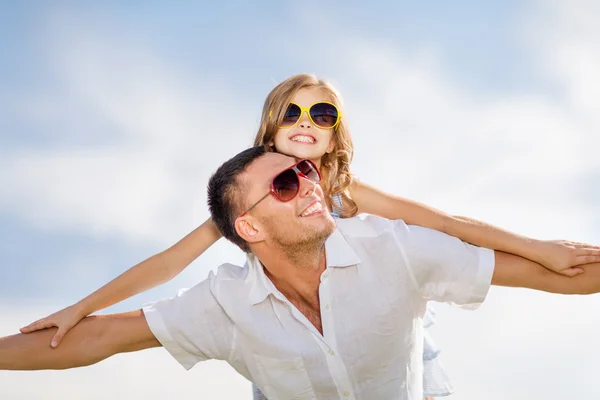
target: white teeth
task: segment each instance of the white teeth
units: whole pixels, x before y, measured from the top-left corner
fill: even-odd
[[[311,144],[315,142],[314,138],[313,138],[309,136],[297,135],[292,138],[292,141],[299,142],[307,143],[311,143]]]
[[[322,210],[323,206],[321,202],[317,202],[317,203],[310,207],[301,214],[301,217],[305,217],[309,215],[318,211]]]

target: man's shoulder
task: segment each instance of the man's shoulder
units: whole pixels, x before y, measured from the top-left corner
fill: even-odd
[[[361,214],[361,215],[349,218],[345,218],[336,220],[337,229],[346,237],[356,238],[359,237],[374,237],[400,229],[406,229],[406,224],[401,220],[390,220],[377,216],[366,214]]]
[[[247,261],[243,266],[238,265],[231,263],[225,263],[220,265],[217,269],[216,273],[211,271],[210,278],[213,283],[220,282],[226,282],[236,281],[243,282],[248,275],[249,269]]]

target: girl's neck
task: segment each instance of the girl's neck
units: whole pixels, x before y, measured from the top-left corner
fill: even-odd
[[[319,158],[317,159],[310,159],[310,161],[312,161],[320,171],[321,167],[321,159],[323,158]]]

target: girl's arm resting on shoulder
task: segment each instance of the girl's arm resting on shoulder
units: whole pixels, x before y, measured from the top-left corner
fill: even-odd
[[[421,226],[440,231],[475,245],[518,255],[536,262],[553,271],[569,276],[573,276],[584,271],[579,268],[571,268],[578,265],[596,262],[600,262],[600,247],[580,243],[564,241],[543,241],[529,238],[471,218],[452,216],[441,211],[423,204],[397,196],[386,193],[359,181],[355,181],[351,187],[351,195],[358,207],[359,213],[367,213],[380,216],[389,219],[401,219],[408,224]]]
[[[222,236],[212,221],[209,219],[170,248],[145,260],[131,268],[93,293],[73,305],[47,317],[41,319],[21,329],[24,334],[56,325],[59,329],[53,340],[53,346],[57,346],[66,332],[84,317],[92,313],[117,303],[132,296],[157,286],[173,278]]]

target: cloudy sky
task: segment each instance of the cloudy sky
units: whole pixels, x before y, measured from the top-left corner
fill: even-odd
[[[363,180],[394,193],[421,201],[451,213],[475,217],[536,238],[580,240],[600,245],[600,114],[596,111],[600,92],[600,3],[592,0],[508,1],[486,2],[462,1],[445,4],[373,1],[317,2],[211,2],[209,8],[198,2],[89,2],[43,1],[3,2],[0,6],[0,248],[0,335],[15,333],[19,327],[74,302],[138,262],[171,245],[207,218],[205,187],[209,176],[222,161],[251,144],[265,96],[280,81],[299,72],[313,72],[334,82],[344,96],[346,112],[357,148],[353,170]],[[455,400],[514,400],[600,398],[600,388],[594,384],[600,366],[598,297],[554,296],[530,291],[493,288],[481,309],[473,313],[438,305],[438,322],[432,330],[456,389]],[[250,384],[221,362],[207,362],[186,373],[162,348],[141,353],[118,356],[92,367],[60,372],[0,373],[0,397],[4,399],[250,398]],[[224,261],[242,262],[241,252],[221,241],[171,282],[104,311],[115,312],[138,308],[145,302],[173,295],[178,288],[192,286]]]

